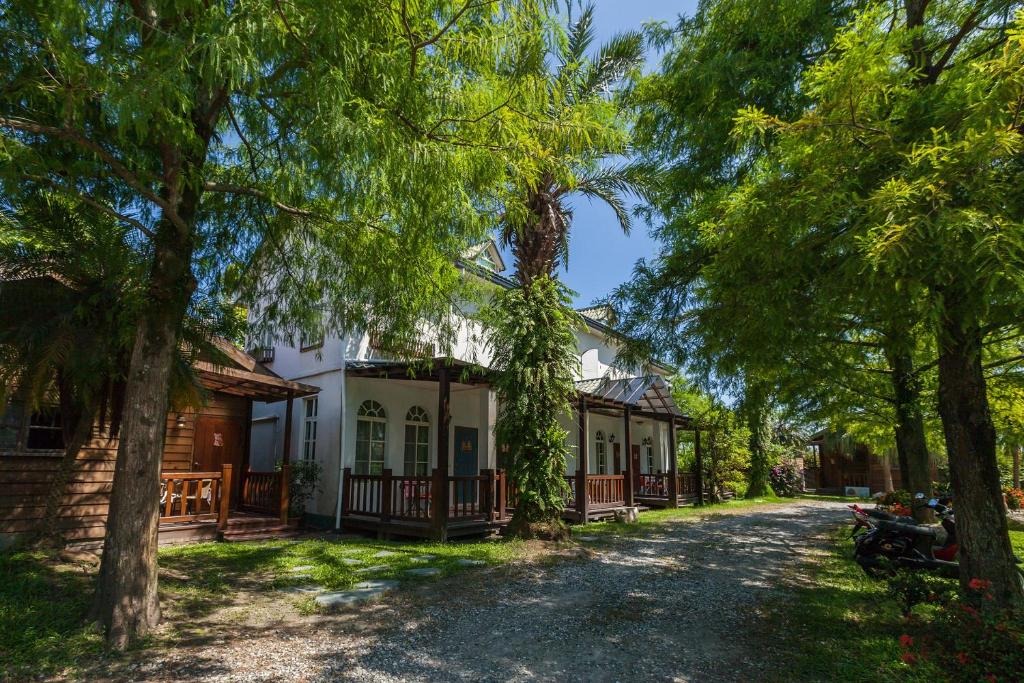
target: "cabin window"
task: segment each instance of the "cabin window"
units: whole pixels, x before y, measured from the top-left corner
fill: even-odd
[[[317,427],[318,409],[318,397],[313,397],[304,399],[304,417],[303,440],[303,459],[308,460],[315,460],[316,454]]]
[[[360,405],[357,415],[355,473],[377,475],[381,474],[384,468],[386,448],[386,413],[382,405],[372,400],[367,400]]]
[[[642,446],[647,464],[647,473],[655,473],[655,462],[653,449],[653,445],[651,437],[644,437],[642,440]]]
[[[421,406],[412,406],[406,415],[405,434],[404,471],[405,476],[427,476],[429,467],[429,416]]]
[[[30,415],[25,445],[27,450],[59,450],[64,448],[63,433],[59,409],[52,407],[38,410]]]
[[[596,432],[595,455],[595,459],[596,473],[600,475],[606,474],[607,467],[606,460],[607,446],[604,433],[600,430]]]

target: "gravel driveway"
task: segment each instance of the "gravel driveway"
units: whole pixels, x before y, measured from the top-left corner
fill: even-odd
[[[841,503],[805,502],[751,508],[664,524],[639,537],[583,541],[587,549],[575,558],[475,571],[391,596],[381,603],[338,615],[266,618],[266,606],[256,602],[242,607],[226,626],[222,615],[217,627],[197,628],[194,638],[183,647],[107,675],[142,680],[217,680],[488,681],[527,680],[648,681],[652,680],[711,681],[757,679],[767,654],[756,636],[759,604],[774,589],[778,576],[821,543],[820,532],[844,519]]]

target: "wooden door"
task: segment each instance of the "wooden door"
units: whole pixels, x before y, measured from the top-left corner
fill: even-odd
[[[479,476],[478,430],[474,428],[455,426],[454,431],[454,437],[455,445],[453,474],[458,477]],[[476,501],[476,487],[466,483],[456,485],[455,502],[459,504]]]
[[[196,421],[193,445],[193,454],[192,471],[211,472],[219,472],[223,464],[232,464],[236,477],[240,471],[244,446],[244,431],[240,420],[203,416],[199,416]]]
[[[614,474],[618,475],[622,473],[621,444],[619,443],[613,443],[613,460]]]

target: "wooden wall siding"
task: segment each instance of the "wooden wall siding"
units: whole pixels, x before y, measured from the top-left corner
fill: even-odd
[[[98,541],[104,534],[118,441],[101,436],[93,439],[80,453],[60,510],[60,525],[68,542]],[[9,535],[33,531],[44,511],[49,484],[60,463],[60,456],[0,453],[0,548],[13,539]],[[183,411],[185,426],[177,427],[177,410],[168,413],[163,471],[187,471],[191,469],[194,426],[197,415],[232,417],[245,421],[247,398],[216,393],[210,395],[208,404],[198,412]]]

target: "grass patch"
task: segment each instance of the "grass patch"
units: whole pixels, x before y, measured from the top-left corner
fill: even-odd
[[[102,637],[98,630],[83,625],[91,603],[94,579],[92,570],[83,566],[53,562],[47,554],[39,552],[16,551],[0,553],[0,680],[22,680],[42,674],[61,671],[74,661],[97,656],[103,652]]]
[[[165,619],[171,625],[170,640],[194,628],[192,621],[234,601],[236,589],[268,591],[312,583],[330,590],[342,590],[366,579],[390,579],[408,583],[429,581],[472,568],[458,564],[460,559],[475,560],[491,566],[506,563],[523,556],[525,545],[514,541],[455,541],[450,543],[385,541],[368,539],[314,539],[310,540],[195,544],[162,549],[159,554],[161,599],[165,607]],[[86,622],[94,589],[96,567],[63,562],[48,553],[17,551],[0,553],[0,681],[69,674],[112,655],[104,646],[101,633]],[[309,614],[317,611],[310,596],[281,596],[292,601],[300,614]],[[414,577],[404,571],[417,567],[436,567],[441,571],[434,577]],[[377,571],[361,573],[356,570],[366,567],[381,567]],[[163,641],[149,640],[138,647],[160,645]],[[304,565],[310,568],[297,573],[294,569]]]
[[[682,507],[673,509],[669,508],[641,512],[636,523],[622,523],[614,521],[595,522],[571,527],[573,538],[592,536],[603,538],[614,536],[637,536],[649,533],[657,527],[686,519],[700,519],[754,506],[766,504],[791,502],[795,499],[769,496],[746,499],[736,499],[712,505]]]
[[[830,548],[825,558],[808,564],[809,582],[800,584],[769,606],[765,633],[782,651],[772,659],[777,663],[771,680],[802,681],[832,681],[837,680],[934,682],[935,671],[924,668],[912,668],[900,660],[899,636],[905,631],[903,615],[897,602],[887,594],[887,583],[869,579],[852,558],[853,547],[846,527],[833,532]],[[1024,556],[1024,530],[1010,532],[1012,543],[1018,556]],[[915,613],[925,616],[931,605],[915,606]]]

